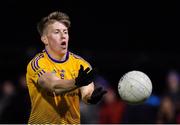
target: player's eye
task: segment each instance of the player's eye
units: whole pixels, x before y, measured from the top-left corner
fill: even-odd
[[[55,34],[58,34],[60,32],[58,31],[54,31]]]
[[[64,34],[68,34],[68,31],[64,31]]]

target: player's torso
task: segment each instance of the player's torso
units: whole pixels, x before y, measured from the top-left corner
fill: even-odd
[[[28,85],[31,97],[32,105],[32,109],[31,116],[29,120],[29,123],[34,123],[34,121],[37,121],[37,123],[80,123],[80,119],[79,102],[80,95],[79,89],[69,92],[65,94],[58,95],[54,94],[56,93],[48,92],[40,87],[39,87],[34,84],[30,84],[32,85]],[[45,64],[46,64],[49,71],[55,73],[57,77],[61,78],[62,79],[73,79],[77,76],[78,70],[77,60],[74,60],[73,56],[70,52],[67,60],[63,62],[57,62],[50,59],[47,54],[43,53],[42,57]]]

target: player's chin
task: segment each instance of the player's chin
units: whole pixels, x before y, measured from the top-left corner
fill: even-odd
[[[68,50],[66,49],[68,48],[62,48],[61,50],[61,54],[66,54]]]

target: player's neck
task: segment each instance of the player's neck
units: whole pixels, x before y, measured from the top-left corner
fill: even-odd
[[[66,53],[64,53],[58,54],[54,52],[49,50],[46,48],[46,50],[45,48],[46,52],[48,55],[52,60],[63,61],[66,59]]]

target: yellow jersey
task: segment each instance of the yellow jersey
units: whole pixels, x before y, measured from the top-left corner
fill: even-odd
[[[38,53],[29,63],[27,67],[27,70],[26,77],[28,89],[31,101],[31,110],[30,117],[28,123],[31,124],[47,123],[60,124],[80,124],[80,109],[79,105],[80,101],[80,90],[78,89],[62,94],[57,95],[54,93],[49,92],[42,88],[38,85],[38,79],[43,73],[48,72],[53,72],[57,75],[56,76],[62,79],[74,79],[78,76],[78,72],[80,68],[80,64],[84,66],[84,68],[91,67],[89,63],[79,56],[76,55],[71,52],[68,51],[66,54],[66,59],[63,61],[59,61],[55,60],[48,54],[46,50],[45,49],[42,53]]]

